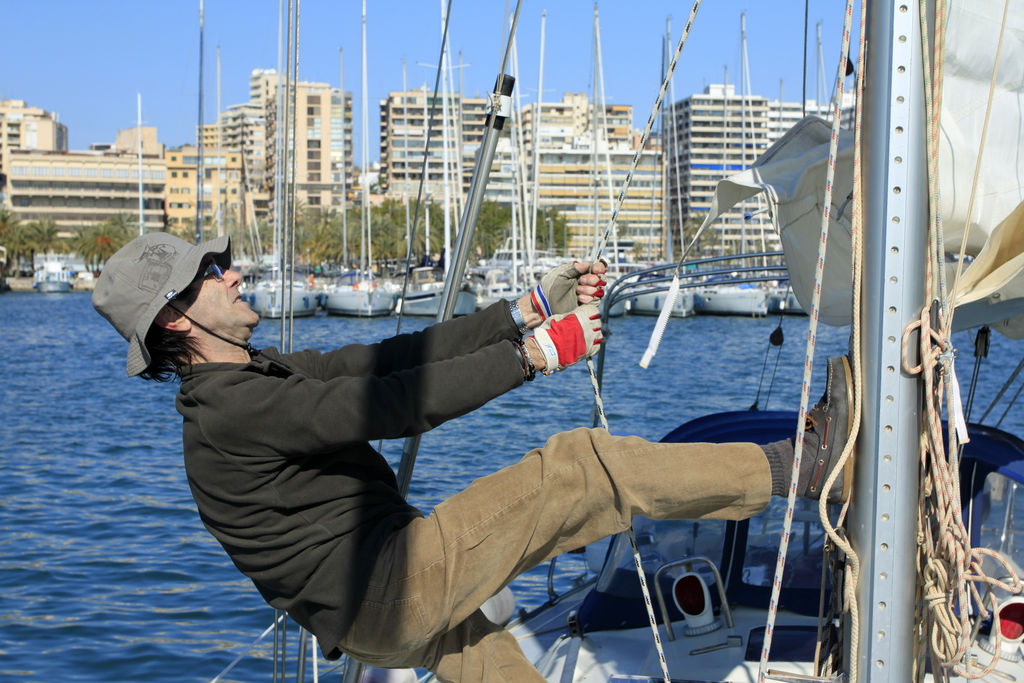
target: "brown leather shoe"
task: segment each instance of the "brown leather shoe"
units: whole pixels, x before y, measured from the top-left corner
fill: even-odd
[[[840,458],[853,427],[853,379],[848,356],[840,356],[828,359],[826,386],[824,394],[807,416],[806,421],[797,495],[816,500],[820,498],[822,487]],[[828,503],[841,503],[849,499],[853,476],[854,457],[850,457],[845,464],[842,474],[837,478],[828,494]]]

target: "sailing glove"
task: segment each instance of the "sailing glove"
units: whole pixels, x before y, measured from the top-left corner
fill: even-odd
[[[549,375],[594,354],[600,349],[601,335],[600,313],[597,305],[591,303],[577,307],[570,312],[550,317],[541,325],[534,330],[534,337],[545,358],[544,374]]]
[[[578,271],[574,262],[553,269],[545,275],[531,293],[531,301],[536,310],[544,320],[552,316],[572,312],[579,304],[577,297],[577,288],[579,284],[579,279],[583,274]]]

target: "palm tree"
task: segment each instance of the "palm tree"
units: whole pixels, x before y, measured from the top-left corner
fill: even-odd
[[[123,246],[133,238],[133,227],[124,215],[118,215],[100,224],[90,226],[80,231],[72,244],[73,249],[79,254],[90,268],[95,271]]]
[[[11,261],[15,261],[17,254],[17,239],[15,233],[20,230],[20,219],[15,214],[5,207],[0,206],[0,245],[4,246],[7,250],[7,258],[4,264],[5,272],[8,272],[8,267]]]
[[[33,238],[29,226],[20,220],[17,215],[4,209],[0,211],[0,241],[7,249],[8,262],[14,267],[7,270],[10,275],[17,276],[21,268],[21,263],[27,259],[31,265],[34,248]]]
[[[66,241],[59,234],[59,230],[54,221],[50,218],[43,218],[32,222],[29,226],[29,232],[32,243],[33,251],[46,254],[50,252],[59,253],[63,252],[66,246]]]

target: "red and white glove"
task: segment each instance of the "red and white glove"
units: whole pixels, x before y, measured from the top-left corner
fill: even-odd
[[[582,294],[578,291],[581,276],[595,272],[595,268],[592,266],[580,272],[580,267],[586,267],[586,263],[578,266],[577,261],[554,268],[545,275],[531,293],[531,301],[534,308],[544,320],[552,316],[572,312],[580,303],[579,298]],[[597,288],[591,298],[598,299],[603,296],[604,281],[599,279],[596,285],[587,284]],[[600,275],[606,270],[603,262],[599,262],[596,274]]]
[[[596,354],[602,341],[600,315],[598,306],[594,304],[586,304],[570,312],[548,318],[543,324],[534,330],[534,337],[545,359],[545,365],[542,371],[546,376],[577,362],[582,359]]]

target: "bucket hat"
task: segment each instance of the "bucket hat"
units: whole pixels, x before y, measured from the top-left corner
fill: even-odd
[[[225,270],[231,265],[230,240],[226,235],[195,245],[166,232],[151,232],[133,239],[108,260],[96,282],[92,298],[93,307],[129,342],[126,366],[127,376],[135,376],[143,372],[151,363],[151,355],[145,344],[145,338],[156,316],[162,307],[188,287],[195,278],[203,258],[212,253],[218,265]]]

